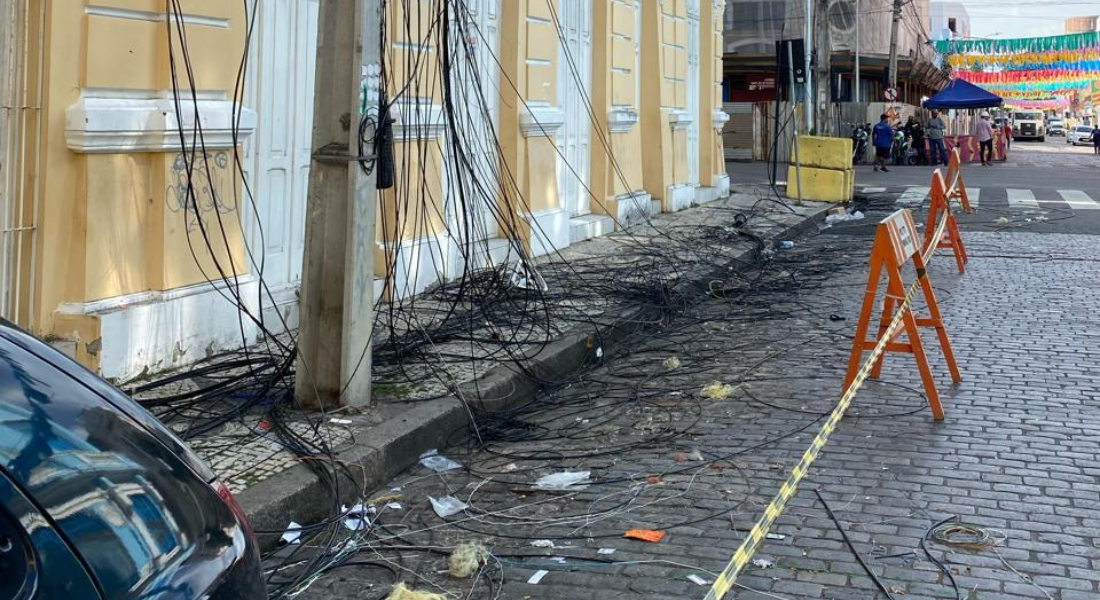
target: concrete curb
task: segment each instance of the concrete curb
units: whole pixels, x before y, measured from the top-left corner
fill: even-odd
[[[356,490],[380,487],[414,464],[426,449],[445,446],[448,435],[469,423],[469,412],[458,397],[449,397],[410,405],[397,417],[355,432],[358,444],[338,456],[348,466],[354,481],[338,475],[339,499],[334,500],[315,470],[306,465],[298,465],[260,482],[235,496],[258,531],[282,531],[291,520],[301,523],[315,522],[332,514],[334,501],[348,503],[356,499]],[[501,364],[476,381],[460,385],[460,396],[481,399],[480,408],[491,411],[505,409],[532,399],[539,389],[538,380],[559,380],[583,366],[590,358],[595,340],[607,351],[634,329],[623,324],[609,324],[593,332],[573,331],[547,346],[539,356],[520,369],[517,365]],[[823,224],[827,211],[837,204],[823,206],[800,221],[768,234],[767,242],[799,237]],[[759,253],[759,248],[749,248],[725,265],[716,265],[712,273],[724,272],[729,265],[739,261],[752,261]],[[274,545],[278,536],[265,536],[260,542],[266,547]],[[692,273],[693,277],[701,279],[707,274]]]

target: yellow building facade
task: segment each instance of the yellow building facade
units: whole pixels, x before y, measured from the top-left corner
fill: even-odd
[[[263,328],[277,332],[296,326],[296,290],[300,280],[310,156],[317,15],[322,0],[259,0],[254,14],[237,1],[182,0],[182,14],[166,15],[164,0],[5,0],[21,15],[5,59],[18,67],[3,90],[19,109],[0,120],[4,186],[0,191],[2,315],[67,348],[80,361],[111,378],[122,380],[185,365],[254,340]],[[729,194],[721,147],[721,0],[407,0],[385,3],[383,89],[395,135],[395,187],[380,194],[376,214],[376,293],[385,300],[406,297],[471,269],[512,261],[518,254],[543,255],[642,221],[658,211],[675,211]]]
[[[385,69],[391,76],[385,87],[397,131],[397,181],[410,174],[409,185],[389,191],[378,212],[376,275],[387,282],[385,297],[390,300],[416,294],[438,281],[456,279],[467,266],[483,267],[515,260],[519,249],[534,256],[548,255],[569,245],[645,221],[652,213],[675,211],[729,195],[719,131],[729,117],[721,109],[723,1],[703,0],[466,0],[464,14],[444,17],[454,24],[448,36],[435,25],[440,19],[440,1],[420,0],[389,4]]]

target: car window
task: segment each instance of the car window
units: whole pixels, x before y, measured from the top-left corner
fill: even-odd
[[[1077,127],[1076,131],[1080,133],[1091,133],[1093,130],[1093,128],[1085,126],[1081,126]]]

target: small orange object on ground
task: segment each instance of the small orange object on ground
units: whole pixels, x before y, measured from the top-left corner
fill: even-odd
[[[660,542],[666,534],[666,532],[659,530],[637,529],[625,531],[624,538],[634,539],[654,543]]]

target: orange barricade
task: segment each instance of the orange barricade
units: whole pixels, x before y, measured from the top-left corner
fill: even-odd
[[[973,212],[970,204],[961,170],[961,162],[958,149],[954,148],[951,152],[946,174],[944,181],[947,187],[947,197],[948,201],[955,200],[959,201],[964,211],[969,214]]]
[[[968,257],[958,227],[957,222],[951,209],[950,202],[952,190],[947,187],[939,171],[933,172],[930,190],[930,203],[925,225],[925,235],[922,248],[925,253],[929,253],[932,247],[943,248],[950,248],[954,253],[959,273],[964,273]],[[939,222],[939,214],[942,211],[947,222],[941,233],[936,230]],[[962,200],[964,204],[964,210],[968,210],[969,204],[967,200]]]
[[[935,420],[943,420],[944,414],[919,334],[919,327],[930,327],[935,329],[954,382],[960,382],[961,378],[926,270],[926,256],[930,257],[934,249],[930,248],[923,252],[918,246],[918,233],[909,210],[903,209],[894,213],[878,224],[870,258],[870,272],[843,388],[845,392],[857,377],[863,352],[874,349],[883,336],[890,336],[874,364],[870,374],[874,379],[879,377],[886,352],[913,353]],[[866,339],[883,270],[887,279],[878,335],[873,339]],[[928,318],[918,318],[912,308],[912,302],[918,290],[922,293],[930,314]],[[906,290],[902,277],[902,267],[911,260],[915,268],[918,279]],[[939,236],[945,227],[941,225],[934,234]],[[903,335],[906,339],[905,343],[897,340]]]

